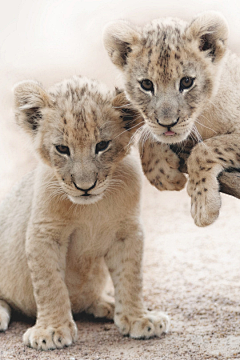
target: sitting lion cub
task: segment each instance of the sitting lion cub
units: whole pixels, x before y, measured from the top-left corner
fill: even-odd
[[[37,316],[36,324],[23,335],[24,344],[43,350],[58,348],[69,345],[77,339],[77,328],[71,313],[85,311],[97,317],[113,318],[121,333],[136,338],[146,338],[157,336],[168,330],[169,322],[167,315],[146,311],[143,305],[142,292],[142,270],[143,234],[140,216],[141,173],[133,157],[129,152],[128,144],[133,131],[132,127],[137,127],[140,118],[126,103],[123,93],[111,93],[98,83],[81,77],[75,77],[57,84],[47,92],[37,82],[29,81],[19,83],[15,88],[16,121],[31,137],[34,149],[41,160],[36,170],[26,176],[2,203],[0,210],[0,269],[0,330],[6,330],[10,319],[10,306],[30,316]],[[115,313],[113,303],[103,294],[108,272],[107,267],[111,275],[115,289]]]
[[[188,23],[178,19],[167,18],[155,20],[142,28],[138,28],[124,21],[113,23],[106,28],[104,39],[106,48],[113,63],[122,71],[127,95],[130,100],[145,119],[144,136],[147,140],[141,149],[143,170],[151,183],[161,190],[179,190],[183,188],[186,182],[186,178],[179,170],[179,160],[176,154],[171,150],[170,145],[179,143],[183,152],[186,139],[199,141],[192,151],[187,164],[189,177],[188,192],[191,197],[191,212],[196,224],[200,226],[210,225],[218,216],[221,203],[219,191],[218,175],[225,169],[240,167],[240,59],[227,49],[228,28],[225,19],[219,13],[210,11],[201,14]]]

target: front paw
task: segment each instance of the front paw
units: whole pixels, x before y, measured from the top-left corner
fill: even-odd
[[[203,173],[199,179],[190,176],[187,189],[188,193],[191,197],[191,214],[194,220],[196,225],[202,227],[212,224],[216,220],[219,215],[219,211],[221,206],[221,201],[219,189],[219,184],[217,178],[213,175],[205,175]]]
[[[74,321],[70,320],[68,324],[56,327],[52,326],[46,326],[36,325],[28,329],[23,336],[23,340],[24,344],[30,347],[34,348],[38,350],[49,350],[71,345],[77,338],[77,327]]]
[[[160,337],[162,333],[167,333],[170,323],[169,317],[165,314],[161,312],[152,311],[152,312],[148,311],[140,316],[133,316],[121,314],[115,316],[114,321],[120,332],[124,335],[128,335],[132,338],[137,339],[147,339],[156,336]]]
[[[187,180],[185,175],[179,171],[180,161],[179,157],[167,146],[163,144],[158,143],[154,143],[150,146],[143,152],[141,156],[142,166],[145,176],[147,177],[151,184],[155,186],[159,190],[176,190],[178,191],[184,188]]]
[[[145,172],[146,177],[147,177],[151,184],[157,188],[157,189],[162,191],[165,190],[175,191],[179,191],[183,189],[185,185],[187,180],[185,175],[179,171],[180,170],[170,168],[166,168],[166,166],[162,166],[162,168],[158,169],[159,168],[153,169],[150,174],[150,172]]]

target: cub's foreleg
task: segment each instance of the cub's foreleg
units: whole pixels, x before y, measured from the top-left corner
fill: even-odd
[[[151,184],[155,186],[159,190],[180,190],[184,188],[186,181],[186,176],[179,171],[180,164],[180,160],[176,154],[170,149],[169,145],[165,144],[155,141],[155,143],[152,138],[147,140],[142,144],[140,141],[139,148],[143,171],[145,175],[148,179]]]
[[[67,241],[64,241],[64,237],[65,227],[61,223],[54,224],[50,223],[36,222],[30,226],[27,233],[26,250],[28,264],[30,271],[37,308],[37,320],[35,326],[27,330],[23,337],[24,344],[37,349],[45,350],[59,348],[70,345],[77,338],[77,328],[72,316],[69,295],[64,279],[67,245]]]
[[[115,293],[115,308],[114,321],[120,332],[124,335],[128,335],[134,338],[149,338],[153,336],[160,336],[163,332],[167,332],[169,325],[169,320],[168,316],[160,312],[151,312],[146,310],[143,303],[142,290],[142,265],[143,243],[143,232],[139,224],[129,223],[123,223],[123,230],[118,233],[115,241],[105,258],[107,264],[114,283]]]
[[[189,195],[191,196],[191,214],[197,226],[205,226],[211,224],[217,219],[221,205],[221,201],[219,189],[218,175],[224,170],[230,168],[240,168],[240,134],[228,135],[223,135],[209,139],[195,146],[189,158],[187,163],[189,178],[187,190]]]

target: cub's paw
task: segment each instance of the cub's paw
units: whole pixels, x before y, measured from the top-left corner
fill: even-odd
[[[115,308],[114,299],[113,299],[110,297],[101,297],[92,304],[86,311],[86,313],[95,315],[94,316],[94,317],[99,318],[106,318],[112,320],[114,316],[114,312]]]
[[[117,314],[115,317],[115,323],[119,330],[123,335],[128,335],[132,338],[137,339],[147,339],[156,336],[160,336],[168,331],[170,325],[170,321],[168,316],[161,312],[152,311],[154,312],[147,312],[143,315],[139,317],[129,316],[124,314],[119,316]]]
[[[180,170],[170,168],[167,164],[160,164],[161,168],[159,169],[157,168],[150,171],[152,172],[145,172],[146,177],[147,177],[151,184],[157,188],[157,189],[162,191],[165,190],[175,191],[179,191],[183,189],[185,185],[187,180],[185,175],[179,171]]]
[[[10,320],[11,310],[9,306],[5,301],[1,300],[0,301],[0,331],[5,331],[9,328],[8,327]]]
[[[147,148],[144,147],[144,150],[141,155],[142,167],[145,175],[148,179],[152,185],[153,185],[159,190],[176,190],[178,191],[184,188],[187,180],[185,175],[179,171],[180,161],[179,157],[170,149],[168,145],[157,143],[147,144]]]
[[[187,189],[189,196],[191,196],[191,214],[194,220],[196,225],[202,227],[212,224],[216,220],[219,215],[219,211],[221,206],[221,201],[219,189],[219,184],[217,179],[214,175],[202,174],[201,173],[201,177],[197,179],[190,176]]]
[[[69,321],[68,325],[64,325],[57,327],[48,326],[46,327],[38,325],[33,326],[33,327],[28,329],[23,336],[23,340],[24,344],[30,347],[40,350],[49,350],[71,345],[77,338],[77,327],[74,321]]]

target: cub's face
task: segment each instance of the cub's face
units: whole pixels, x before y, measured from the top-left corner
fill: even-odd
[[[56,85],[47,92],[38,84],[34,82],[25,82],[18,84],[15,88],[16,116],[18,123],[32,136],[35,148],[42,160],[52,167],[62,189],[73,203],[82,204],[91,204],[101,199],[107,189],[113,187],[115,182],[114,173],[117,165],[129,151],[129,141],[132,134],[138,127],[140,116],[129,105],[123,93],[109,92],[103,85],[85,78],[75,77]]]
[[[221,61],[226,50],[227,28],[225,20],[217,12],[208,12],[199,16],[189,24],[176,19],[155,20],[140,30],[125,22],[121,21],[110,25],[106,28],[104,38],[105,46],[113,63],[122,71],[127,96],[133,104],[142,114],[148,129],[159,141],[170,144],[180,142],[188,137],[194,129],[194,123],[197,117],[207,105],[217,89],[222,62]]]

